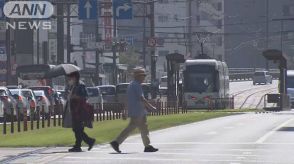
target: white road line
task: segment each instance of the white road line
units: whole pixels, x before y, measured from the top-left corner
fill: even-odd
[[[254,145],[258,144],[265,145],[294,145],[294,143],[292,142],[286,142],[282,143],[272,142],[263,143],[249,142],[244,142],[228,143],[221,143],[213,142],[215,143],[211,142],[212,143],[204,142],[180,142],[164,143],[159,143],[153,142],[153,145]],[[123,144],[130,145],[142,145],[142,143],[125,143]]]
[[[278,130],[285,126],[294,120],[294,118],[290,119],[284,122],[269,132],[267,133],[263,136],[258,139],[255,143],[257,144],[261,144],[263,143],[270,137]]]
[[[206,133],[206,135],[214,135],[219,134],[215,131],[211,131],[211,132]]]
[[[218,160],[204,159],[202,160],[196,160],[196,162],[206,162],[213,163],[211,162],[218,163],[226,163],[228,162],[236,164],[236,162],[240,162],[253,163],[262,163],[271,164],[269,163],[275,164],[279,163],[280,164],[288,164],[289,162],[273,161],[266,161],[250,160],[242,161],[244,160]]]
[[[133,160],[150,161],[184,161],[188,162],[189,161],[194,161],[191,159],[184,158],[186,159],[180,158],[171,158],[173,159],[169,158],[144,158],[136,157],[132,158],[128,157],[127,158],[123,158],[119,157],[121,158],[100,157],[66,157],[63,159],[67,159],[84,160]]]
[[[207,154],[201,153],[177,153],[163,152],[159,152],[155,154],[160,155],[180,155],[195,156],[222,156],[237,157],[241,157],[239,156],[246,157],[258,157],[258,155],[248,155],[232,154],[215,154],[211,153]]]

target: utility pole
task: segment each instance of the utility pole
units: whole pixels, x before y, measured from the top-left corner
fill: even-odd
[[[71,18],[70,20],[71,12],[71,5],[69,2],[67,5],[67,63],[71,63],[71,28],[70,30],[71,24]]]
[[[145,4],[144,5],[144,10],[143,25],[143,29],[144,27],[143,32],[143,65],[146,70],[146,20],[147,8]]]
[[[189,17],[188,22],[188,46],[189,50],[188,48],[188,54],[189,52],[191,57],[192,55],[192,47],[193,49],[192,42],[192,0],[189,0],[188,7],[188,13]]]
[[[64,11],[63,6],[65,6],[61,3],[57,3],[57,55],[57,64],[63,64],[64,62],[64,26],[63,15]]]
[[[269,0],[266,0],[266,49],[270,48],[269,47]],[[269,68],[269,64],[267,59],[266,61],[266,70],[270,69]]]
[[[114,21],[113,28],[113,42],[112,46],[113,56],[113,84],[116,85],[117,83],[117,65],[116,61],[117,57],[116,52],[117,54],[117,30],[116,32],[117,28],[117,17],[116,13],[117,15],[116,11],[113,11],[113,23]]]
[[[280,40],[281,38],[280,42],[281,52],[283,52],[283,34],[284,26],[284,22],[285,21],[281,20],[281,32],[280,36],[281,34],[280,38],[281,36]]]
[[[155,47],[152,47],[151,50],[151,81],[152,87],[155,83],[156,77],[156,60],[155,51]],[[152,1],[150,7],[150,22],[151,28],[150,26],[151,30],[150,28],[151,34],[151,38],[155,38],[155,27],[154,12],[155,8],[154,3],[154,1]],[[156,98],[155,88],[153,86],[152,89],[153,87],[152,92],[152,99]]]
[[[97,86],[100,85],[100,78],[99,73],[100,75],[100,69],[99,71],[100,67],[99,68],[100,64],[100,54],[101,50],[100,47],[97,47],[96,52],[96,56],[95,58],[96,60],[95,64],[96,62],[95,76],[94,76],[96,80],[95,81],[95,82]],[[99,29],[99,22],[97,18],[95,24],[95,29],[96,43],[99,42],[100,42],[98,27]]]
[[[12,53],[11,48],[12,48],[11,45],[11,32],[9,27],[7,30],[6,28],[5,36],[6,34],[5,38],[6,46],[7,62],[7,67],[6,82],[8,86],[10,84],[11,74],[12,70],[11,72],[11,58],[12,54],[11,51]],[[10,19],[8,18],[5,19],[7,20],[5,21],[10,22]],[[5,0],[6,3],[10,1],[9,0]]]
[[[37,32],[37,55],[36,53],[37,57],[37,64],[40,64],[40,48],[39,44],[40,40],[39,42],[40,38],[39,33],[39,27],[36,32]],[[38,22],[39,24],[39,21]]]

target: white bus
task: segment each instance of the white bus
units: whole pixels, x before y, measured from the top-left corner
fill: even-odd
[[[192,109],[200,109],[209,108],[213,105],[227,105],[220,101],[211,101],[216,99],[220,100],[229,98],[229,77],[228,68],[226,63],[212,59],[198,59],[194,60],[187,60],[185,63],[185,67],[183,72],[184,76],[183,81],[183,99],[185,104],[187,108]],[[212,104],[211,102],[223,103],[221,104]]]

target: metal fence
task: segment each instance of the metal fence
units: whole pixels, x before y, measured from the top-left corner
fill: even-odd
[[[2,132],[3,134],[19,132],[25,132],[29,130],[37,130],[43,128],[62,126],[63,105],[49,106],[49,112],[45,113],[45,107],[37,108],[37,110],[31,109],[23,109],[23,113],[20,112],[14,113],[15,110],[11,109],[8,113],[4,108],[3,122],[2,126]],[[94,108],[94,121],[98,122],[102,121],[122,119],[127,113],[124,105],[120,103],[106,103],[102,104],[92,104]],[[152,104],[157,107],[157,111],[149,111],[148,115],[153,116],[157,116],[174,114],[187,113],[187,109],[181,106],[179,106],[177,102],[167,102],[153,101]],[[19,109],[15,111],[20,111]]]

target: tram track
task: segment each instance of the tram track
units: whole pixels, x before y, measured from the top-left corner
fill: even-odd
[[[243,102],[239,108],[240,109],[244,109],[244,105],[245,107],[248,102],[248,100],[254,96],[254,95],[262,93],[265,94],[269,92],[269,90],[277,89],[275,88],[277,87],[274,87],[266,89],[256,91],[252,93],[247,96],[246,97]],[[248,107],[247,108],[251,107],[252,105],[251,103],[249,106],[247,105]],[[259,98],[262,99],[262,98],[263,97]]]

